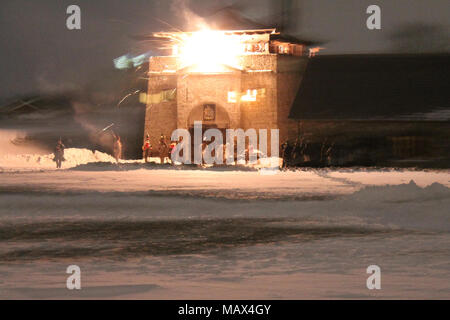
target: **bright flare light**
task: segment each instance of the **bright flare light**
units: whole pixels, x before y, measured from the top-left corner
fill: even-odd
[[[182,34],[178,44],[174,46],[173,54],[179,57],[181,64],[181,68],[194,65],[197,71],[202,72],[215,72],[223,70],[223,65],[227,65],[236,68],[240,68],[237,57],[243,53],[244,46],[239,36],[226,33],[222,31],[207,30],[203,30],[197,32]]]

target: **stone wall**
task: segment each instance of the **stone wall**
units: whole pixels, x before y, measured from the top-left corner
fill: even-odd
[[[251,54],[249,55],[244,55],[239,57],[238,62],[244,69],[249,70],[266,70],[277,71],[277,59],[278,55],[274,54]]]
[[[175,101],[164,102],[147,106],[145,132],[150,134],[153,146],[157,145],[161,133],[170,136],[171,132],[177,128],[189,129],[197,119],[204,122],[205,126],[214,124],[220,128],[265,129],[280,129],[280,144],[293,132],[297,132],[296,128],[290,130],[297,122],[288,119],[289,112],[299,86],[303,69],[307,60],[301,57],[280,56],[275,54],[254,54],[240,57],[241,62],[246,71],[229,68],[222,73],[210,74],[199,73],[189,68],[183,69],[172,75],[167,75],[164,70],[176,70],[178,61],[173,57],[151,57],[150,66],[149,94],[172,88],[177,88],[177,97]],[[216,104],[216,121],[203,121],[203,108],[203,104]],[[255,101],[241,101],[239,97],[249,90],[259,90]],[[228,98],[228,92],[236,92],[237,102],[230,102]]]
[[[176,129],[176,123],[177,105],[176,100],[152,104],[146,104],[145,125],[144,139],[147,134],[149,134],[151,143],[153,146],[154,151],[159,144],[159,139],[162,132],[167,138],[171,136],[172,131]],[[160,92],[164,90],[172,89],[176,88],[177,79],[175,75],[156,75],[150,75],[148,86],[148,95]]]
[[[270,143],[271,139],[270,134],[270,129],[278,129],[277,118],[277,111],[276,72],[259,72],[257,73],[244,73],[242,76],[242,91],[258,89],[258,93],[256,97],[256,101],[245,101],[241,102],[241,127],[245,130],[252,128],[257,130],[257,134],[259,129],[266,129],[268,132],[268,152],[271,153],[270,148]],[[260,93],[264,91],[264,95]]]
[[[263,95],[259,93],[256,97],[256,101],[241,101],[241,127],[244,129],[252,128],[259,129],[266,129],[277,128],[277,114],[276,103],[277,99],[276,84],[276,74],[273,72],[263,72],[259,73],[246,73],[242,75],[242,91],[258,89],[260,93],[263,88],[265,92]]]
[[[230,122],[229,125],[231,128],[240,126],[240,103],[234,103],[228,102],[228,91],[240,91],[241,83],[240,71],[221,74],[179,74],[177,84],[178,91],[177,100],[178,105],[177,120],[177,124],[178,128],[189,128],[194,120],[202,120],[202,117],[198,118],[190,117],[192,110],[201,108],[205,104],[215,104],[218,108],[222,108],[227,111]],[[215,121],[211,121],[210,124],[215,123]],[[223,125],[223,123],[218,123],[218,125]],[[206,126],[209,123],[205,122]]]
[[[176,58],[177,57],[165,56],[153,56],[155,57],[150,57],[149,64],[149,71],[152,72],[162,72],[165,70],[177,70],[178,68],[178,62]]]

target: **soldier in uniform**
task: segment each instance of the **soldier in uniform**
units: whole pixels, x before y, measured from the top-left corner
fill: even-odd
[[[289,141],[287,139],[287,141],[283,143],[282,148],[283,167],[284,168],[288,167],[290,165],[291,161],[290,162],[291,158],[292,147]]]
[[[145,160],[145,163],[149,162],[148,161],[148,157],[150,157],[151,156],[152,146],[150,142],[150,139],[148,134],[147,133],[146,139],[142,148],[143,152],[143,156]]]
[[[167,145],[165,136],[161,133],[159,144],[159,149],[160,163],[163,164],[164,164],[165,159],[167,155],[168,150],[168,146]]]
[[[303,141],[298,138],[297,138],[293,147],[292,148],[291,161],[292,159],[292,165],[298,165],[301,161],[302,160],[301,157],[302,147]]]
[[[173,153],[175,150],[177,143],[174,141],[172,141],[169,147],[169,156],[172,161]],[[173,165],[173,162],[172,163]]]
[[[60,138],[55,148],[55,155],[54,160],[58,169],[62,167],[62,162],[65,161],[64,156],[64,151],[65,147]]]
[[[334,145],[334,142],[333,142],[326,151],[325,155],[326,153],[327,164],[329,167],[332,163],[332,157]]]
[[[114,158],[115,158],[117,163],[118,163],[122,156],[122,144],[120,136],[118,136],[114,134],[114,143],[113,148]]]

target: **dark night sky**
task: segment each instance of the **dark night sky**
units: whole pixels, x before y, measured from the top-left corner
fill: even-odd
[[[183,25],[182,17],[178,9],[180,2],[167,0],[69,0],[2,0],[0,11],[0,68],[1,72],[0,85],[0,100],[16,95],[43,90],[60,90],[73,88],[95,77],[99,77],[104,70],[111,69],[113,59],[129,52],[140,53],[152,49],[145,44],[135,42],[130,35],[147,33],[168,28],[155,19],[155,17],[179,26]],[[292,33],[311,39],[327,40],[325,53],[367,53],[392,52],[395,47],[389,39],[390,35],[402,26],[410,24],[432,26],[431,30],[440,40],[448,41],[450,1],[446,0],[304,0],[292,1],[296,3],[297,9],[292,10],[294,19],[296,25]],[[234,3],[248,16],[259,19],[272,15],[279,1],[271,0],[245,0],[239,1],[225,0],[190,0],[190,7],[197,12],[207,12],[207,9]],[[379,4],[382,10],[382,30],[370,31],[365,27],[366,15],[365,10],[369,4]],[[82,30],[70,31],[66,29],[66,8],[71,4],[80,5],[82,12]]]

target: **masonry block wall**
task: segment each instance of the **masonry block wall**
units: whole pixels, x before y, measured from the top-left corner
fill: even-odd
[[[177,111],[177,105],[176,100],[172,101],[166,101],[158,103],[147,103],[146,110],[144,132],[143,138],[145,139],[147,133],[150,137],[150,140],[155,149],[159,142],[160,135],[163,134],[169,138],[171,134],[177,127],[176,117]],[[177,59],[170,57],[150,57],[149,72],[148,95],[156,94],[164,90],[176,89],[177,85],[177,76],[173,73],[166,72],[169,70],[176,70],[177,66]]]
[[[179,128],[190,129],[195,121],[202,121],[204,126],[213,126],[223,129],[267,129],[269,133],[269,151],[270,149],[270,129],[280,129],[280,145],[289,137],[297,135],[296,122],[288,119],[291,106],[298,89],[307,59],[303,57],[283,56],[275,54],[242,55],[239,60],[243,70],[235,69],[224,65],[223,72],[211,73],[201,73],[195,71],[195,66],[180,69],[176,57],[152,57],[150,61],[148,94],[154,94],[163,90],[176,89],[176,99],[158,103],[148,103],[147,108],[144,136],[149,133],[153,146],[157,146],[161,132],[169,138],[173,130]],[[216,108],[216,120],[208,121],[203,120],[203,108],[204,104],[214,104]],[[258,90],[256,101],[246,101],[239,98],[249,90]],[[237,97],[236,101],[230,101],[228,92],[236,92]]]
[[[240,123],[240,103],[230,103],[228,100],[228,92],[233,91],[239,92],[241,85],[241,81],[240,72],[233,71],[228,73],[216,74],[182,73],[178,75],[177,90],[177,101],[178,105],[177,114],[177,122],[178,128],[183,128],[188,129],[193,126],[193,121],[202,121],[205,126],[213,124],[220,128],[232,128],[239,127]],[[213,121],[203,121],[203,105],[212,104],[216,105],[216,119]]]
[[[156,146],[161,134],[163,134],[170,137],[172,131],[177,128],[176,118],[177,108],[176,100],[172,101],[168,101],[152,104],[147,104],[146,107],[144,140],[147,133],[150,137],[151,143]],[[167,76],[163,75],[158,76],[153,76],[151,81],[149,81],[148,93],[149,95],[173,88],[176,88],[176,77],[172,75]]]

